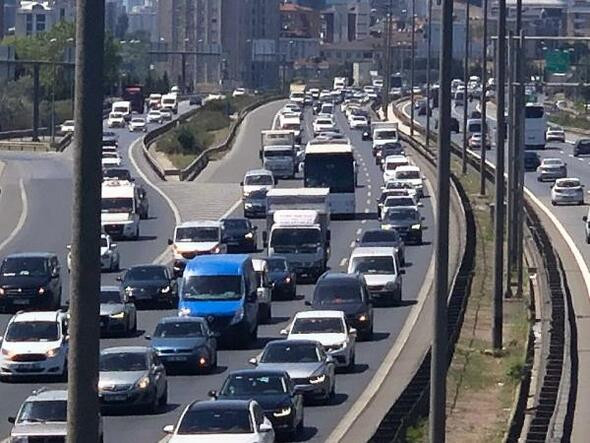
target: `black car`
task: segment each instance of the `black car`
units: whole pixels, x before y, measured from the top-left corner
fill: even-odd
[[[574,156],[585,155],[590,154],[590,139],[580,139],[576,141],[576,142],[573,149],[573,154]]]
[[[405,266],[405,244],[399,233],[394,229],[387,230],[379,229],[370,230],[364,231],[361,237],[357,241],[357,246],[364,247],[392,247],[397,249],[401,266]]]
[[[257,252],[257,227],[252,225],[251,221],[245,218],[229,218],[221,220],[222,232],[222,242],[227,245],[228,251],[235,252]]]
[[[375,153],[376,159],[375,161],[377,165],[381,164],[387,156],[394,155],[404,155],[405,152],[401,143],[397,142],[389,142],[391,143],[386,143],[382,145],[377,149]]]
[[[130,182],[134,181],[128,168],[118,168],[116,167],[114,168],[103,169],[103,180],[108,179],[126,181]]]
[[[320,276],[315,286],[311,303],[306,301],[306,304],[317,310],[334,310],[343,311],[349,326],[355,328],[358,332],[359,338],[366,340],[370,340],[373,335],[373,309],[370,300],[370,296],[365,279],[361,274],[357,273],[349,274],[329,271]]]
[[[541,162],[541,160],[539,156],[536,152],[530,151],[525,151],[524,154],[524,167],[525,171],[536,171],[539,166],[540,166]]]
[[[227,377],[220,391],[210,391],[209,396],[221,400],[246,400],[253,399],[261,406],[267,418],[271,421],[274,430],[279,436],[285,434],[294,437],[299,432],[303,430],[304,424],[304,415],[303,396],[296,390],[295,385],[285,370],[246,369],[231,372]]]
[[[472,119],[480,119],[482,116],[480,111],[475,110],[473,111],[472,111],[469,118]]]
[[[162,303],[170,307],[177,307],[177,288],[176,281],[172,276],[170,271],[165,265],[138,265],[128,269],[123,278],[118,277],[124,292],[136,305],[147,302],[158,303]]]
[[[20,253],[10,255],[4,258],[0,266],[0,308],[7,310],[12,308],[20,310],[34,307],[38,307],[50,310],[58,309],[61,305],[62,285],[59,260],[55,254],[49,253]]]
[[[285,298],[294,299],[296,296],[296,274],[291,269],[287,261],[284,257],[274,255],[265,259],[269,268],[269,276],[273,284],[272,299]]]
[[[189,98],[189,105],[196,106],[201,106],[202,104],[202,97],[198,95],[190,95]]]

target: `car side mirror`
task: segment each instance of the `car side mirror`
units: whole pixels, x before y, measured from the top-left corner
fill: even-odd
[[[586,222],[588,221],[588,217],[587,216],[583,216],[582,219],[585,223]]]
[[[263,231],[262,234],[263,246],[266,247],[268,246],[268,235],[267,231]]]
[[[304,301],[305,306],[310,306],[311,308],[312,304],[311,302],[306,300],[305,303]]]
[[[240,186],[244,186],[244,182],[242,180],[240,183]]]
[[[165,425],[162,429],[164,433],[169,434],[173,434],[174,432],[174,425],[168,424],[170,425]]]
[[[16,417],[12,416],[9,416],[7,419],[8,422],[12,424],[14,424],[16,420]]]
[[[289,334],[287,329],[283,329],[280,331],[280,335],[283,336],[288,336],[288,334]]]
[[[173,246],[173,241],[172,239],[168,239],[167,242],[167,244],[171,246],[172,244]]]
[[[217,399],[218,394],[216,390],[211,390],[209,391],[208,392],[208,396],[212,398]]]
[[[261,151],[259,151],[259,158],[262,159],[263,157],[263,152]]]
[[[357,330],[354,328],[350,328],[349,330],[349,334],[352,336],[356,337],[357,333]]]
[[[117,243],[111,243],[111,249],[115,249],[119,246],[118,245]]]
[[[152,339],[153,338],[149,335],[145,335],[145,340],[149,340],[148,341]]]
[[[121,282],[123,281],[121,280],[123,280],[121,276],[117,276],[116,279],[116,281]]]
[[[407,272],[403,269],[402,268],[399,272],[400,275],[405,275],[406,273]]]
[[[273,429],[272,425],[268,422],[263,422],[260,426],[259,428],[260,432],[269,432],[273,430]]]
[[[253,357],[248,360],[248,363],[253,366],[257,366],[258,365],[258,361],[256,357]]]

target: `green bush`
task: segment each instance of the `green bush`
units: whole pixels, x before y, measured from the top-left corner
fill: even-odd
[[[176,134],[176,139],[182,151],[182,153],[186,154],[191,153],[194,148],[195,144],[195,138],[192,132],[188,128],[183,126],[179,128]]]

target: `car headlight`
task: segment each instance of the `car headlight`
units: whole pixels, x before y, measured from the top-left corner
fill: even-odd
[[[125,314],[123,311],[121,312],[109,315],[110,318],[119,319],[120,319],[124,318]]]
[[[59,346],[58,348],[54,348],[49,350],[46,352],[46,356],[49,358],[52,358],[58,355],[60,350]]]
[[[166,286],[161,288],[160,291],[160,292],[164,294],[169,293],[171,288],[170,287],[169,285]]]
[[[186,316],[190,316],[191,310],[187,308],[181,308],[180,310],[179,308],[178,316],[184,317]]]
[[[359,317],[357,317],[360,322],[365,322],[369,320],[369,318],[368,314],[364,313],[361,314],[357,316]]]
[[[148,376],[144,376],[136,383],[136,387],[137,387],[140,389],[146,389],[150,384],[150,380]]]
[[[43,295],[46,291],[45,288],[41,287],[40,289],[39,287],[38,293],[39,295]]]
[[[278,417],[283,417],[287,416],[291,414],[291,407],[284,407],[280,409],[274,412],[273,411],[273,416]]]
[[[392,225],[388,224],[385,224],[381,225],[381,227],[383,230],[390,230],[395,228]]]
[[[309,382],[312,384],[318,384],[324,382],[326,378],[326,374],[323,374],[319,375],[310,377]]]
[[[253,238],[253,234],[254,233],[250,232],[244,235],[246,236],[243,236],[247,239],[251,239]]]
[[[421,229],[421,225],[419,224],[415,224],[411,226],[411,229],[416,230],[417,230]]]
[[[0,295],[4,295],[5,291],[3,288],[0,288]]]
[[[240,306],[240,307],[235,313],[230,323],[230,324],[234,324],[238,323],[243,320],[244,314],[244,310],[242,306]]]
[[[289,276],[287,276],[284,281],[287,285],[288,284],[291,282],[291,277]]]
[[[126,293],[130,293],[132,292],[132,288],[129,286],[124,289]]]
[[[210,252],[214,254],[217,254],[221,252],[221,249],[219,245],[215,246],[213,249],[212,248]]]
[[[3,348],[1,351],[2,355],[5,356],[6,359],[11,360],[12,358],[15,354],[14,352],[7,350]]]

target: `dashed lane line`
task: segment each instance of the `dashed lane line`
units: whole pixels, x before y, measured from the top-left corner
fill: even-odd
[[[24,226],[26,219],[28,215],[28,202],[26,190],[24,184],[24,180],[21,178],[19,181],[19,186],[21,198],[21,202],[22,208],[20,216],[16,226],[11,232],[8,237],[3,240],[0,244],[0,250],[4,249],[18,234]]]

